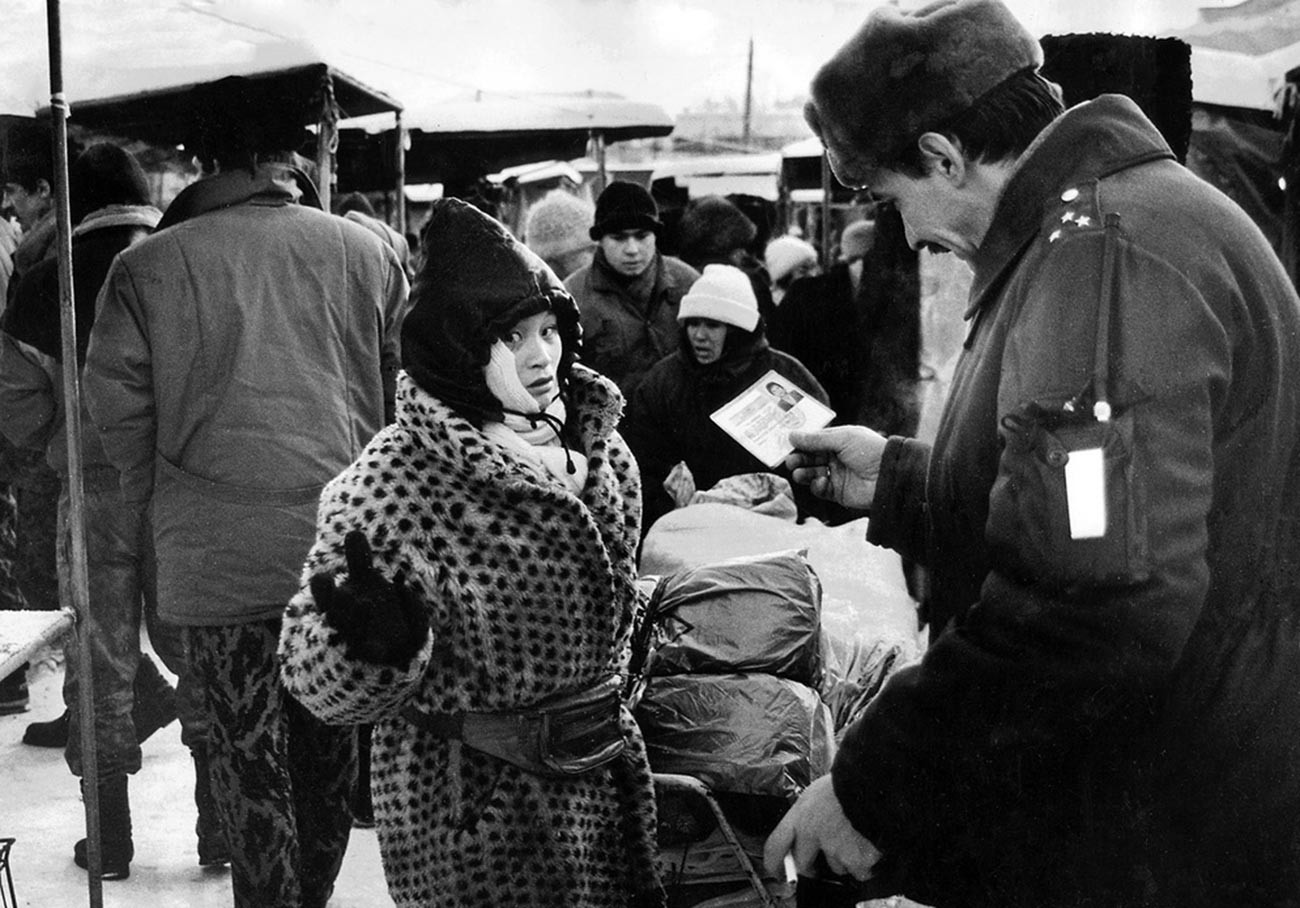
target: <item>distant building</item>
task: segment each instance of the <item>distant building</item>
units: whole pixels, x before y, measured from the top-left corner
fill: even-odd
[[[699,107],[682,111],[676,117],[676,125],[671,139],[677,152],[721,153],[742,151],[777,150],[793,141],[813,135],[803,118],[804,98],[793,98],[777,102],[772,106],[752,111],[750,118],[750,140],[747,147],[744,141],[744,108],[734,99],[707,102]]]

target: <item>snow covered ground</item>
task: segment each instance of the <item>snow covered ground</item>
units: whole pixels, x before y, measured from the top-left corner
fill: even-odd
[[[9,861],[18,908],[73,908],[90,904],[86,873],[72,863],[72,844],[84,835],[84,812],[77,781],[68,770],[61,750],[30,747],[20,742],[28,723],[53,718],[61,712],[62,655],[48,651],[35,664],[29,676],[32,698],[30,712],[0,717],[0,837],[16,838]],[[233,905],[228,869],[199,867],[195,848],[192,767],[188,751],[180,742],[179,723],[173,723],[150,738],[144,746],[143,768],[130,781],[135,857],[128,880],[103,882],[103,906],[110,908],[222,908]],[[383,877],[375,831],[353,829],[346,859],[329,908],[393,908]]]

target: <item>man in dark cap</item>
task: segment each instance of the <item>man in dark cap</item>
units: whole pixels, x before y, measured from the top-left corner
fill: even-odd
[[[56,517],[60,481],[45,461],[40,447],[20,448],[0,434],[0,608],[56,609],[59,605],[55,560]],[[0,182],[3,186],[3,211],[17,220],[22,233],[10,257],[4,297],[0,301],[3,309],[24,276],[38,263],[55,255],[56,235],[54,210],[52,136],[48,122],[29,117],[0,115]],[[25,666],[0,682],[0,714],[26,711],[29,700]],[[9,417],[0,410],[0,421]]]
[[[677,314],[681,298],[700,275],[692,266],[657,251],[657,240],[663,228],[656,204],[648,191],[636,183],[614,180],[598,197],[590,237],[599,244],[593,262],[573,273],[564,283],[580,306],[585,364],[615,381],[626,398],[652,364],[678,349],[680,336]]]
[[[277,654],[281,614],[297,587],[303,554],[311,543],[320,488],[350,462],[385,422],[385,350],[394,362],[408,283],[394,251],[369,229],[313,208],[311,183],[292,165],[306,112],[262,92],[254,80],[228,79],[198,91],[192,149],[208,175],[186,188],[168,207],[156,232],[118,255],[105,281],[89,343],[84,379],[87,402],[110,462],[121,472],[125,501],[149,506],[156,552],[158,608],[163,619],[186,627],[191,665],[210,714],[209,760],[216,800],[227,829],[234,903],[241,908],[323,908],[333,888],[352,828],[349,807],[356,771],[354,730],[318,722],[279,685]]]
[[[181,716],[182,738],[195,756],[200,863],[221,863],[225,852],[224,836],[208,795],[207,730],[201,695],[189,682],[183,628],[159,622],[151,583],[154,567],[145,509],[124,506],[117,470],[107,463],[96,432],[81,432],[82,507],[90,618],[69,641],[63,693],[67,708],[60,718],[29,726],[23,742],[40,746],[65,746],[67,763],[75,775],[83,777],[76,649],[89,647],[93,668],[103,878],[125,879],[133,853],[127,778],[141,769],[141,743],[157,728]],[[48,258],[31,267],[17,287],[0,327],[0,432],[18,446],[39,447],[64,484],[58,502],[59,523],[67,530],[70,504],[67,487],[69,457],[64,416],[58,261]],[[132,155],[113,144],[99,142],[77,157],[69,168],[77,358],[80,364],[94,319],[97,294],[114,256],[149,233],[162,214],[150,204],[145,173]],[[153,648],[179,680],[180,698],[140,647],[142,628],[147,628]],[[59,564],[66,591],[71,589],[69,554],[61,550]],[[86,866],[84,839],[74,847],[74,859]]]
[[[55,255],[56,231],[54,211],[52,134],[48,122],[24,117],[6,117],[2,125],[4,129],[3,153],[0,157],[3,173],[3,207],[17,219],[22,228],[23,235],[13,255],[13,271],[7,296],[25,272],[38,262]]]
[[[955,252],[974,269],[968,338],[933,446],[856,427],[793,433],[795,477],[820,494],[871,513],[868,539],[916,559],[930,570],[931,643],[922,661],[895,674],[844,738],[831,773],[808,788],[767,843],[770,867],[790,851],[805,869],[822,853],[830,867],[929,904],[978,907],[1295,905],[1300,881],[1300,300],[1265,238],[1238,207],[1180,166],[1157,130],[1129,99],[1109,94],[1062,112],[1058,89],[1040,76],[1040,45],[997,0],[947,0],[908,14],[885,6],[816,74],[806,114],[839,179],[898,207],[911,245]]]

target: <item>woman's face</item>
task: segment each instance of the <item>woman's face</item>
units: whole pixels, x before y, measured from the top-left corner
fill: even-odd
[[[553,312],[546,311],[520,320],[502,339],[514,355],[518,377],[525,388],[544,409],[558,393],[557,369],[562,355],[562,339],[559,331],[557,318]]]
[[[695,359],[702,365],[707,365],[717,361],[722,355],[727,335],[728,324],[707,318],[687,318],[685,322],[686,333]]]

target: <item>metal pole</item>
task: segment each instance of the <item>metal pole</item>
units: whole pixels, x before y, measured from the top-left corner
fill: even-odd
[[[72,271],[71,225],[69,205],[68,150],[66,123],[69,106],[63,93],[60,0],[47,0],[47,14],[53,143],[54,149],[55,206],[57,231],[63,391],[68,453],[69,529],[71,546],[71,594],[78,638],[78,705],[83,765],[83,795],[86,817],[89,902],[91,908],[102,907],[102,866],[93,686],[93,662],[89,636],[95,632],[90,614],[84,519],[84,493],[81,450],[82,424]]]
[[[824,149],[821,159],[821,181],[822,195],[820,237],[821,259],[825,267],[829,268],[832,263],[830,257],[832,245],[830,219],[833,178],[827,153]]]
[[[328,68],[324,68],[321,83],[321,106],[318,118],[317,144],[316,153],[318,192],[323,210],[330,213],[332,207],[331,202],[333,178],[333,155],[338,143],[337,128],[338,112],[335,102],[332,77]]]
[[[748,44],[748,57],[742,127],[742,142],[746,150],[750,148],[751,138],[752,97],[754,42],[751,34]]]
[[[594,130],[590,132],[590,137],[593,147],[597,168],[596,183],[594,195],[598,197],[608,184],[606,158],[606,145],[603,131]]]
[[[404,237],[407,232],[407,218],[405,194],[405,180],[406,134],[402,119],[402,114],[399,110],[395,115],[395,163],[397,211],[397,229]]]
[[[323,210],[327,212],[331,210],[332,156],[330,145],[333,134],[333,125],[326,118],[322,118],[318,124],[316,159],[317,168],[318,192]]]

